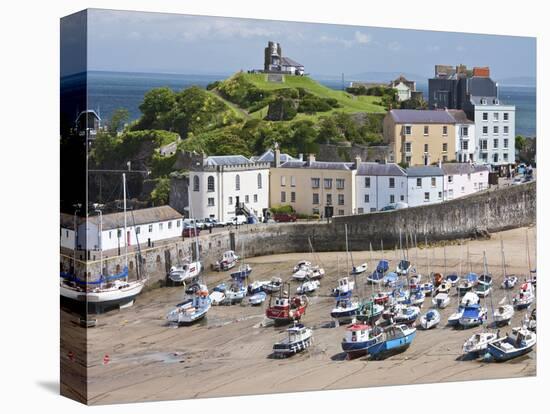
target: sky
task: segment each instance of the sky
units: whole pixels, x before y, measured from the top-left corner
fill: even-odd
[[[281,43],[283,56],[287,56],[303,64],[307,73],[315,77],[340,77],[343,72],[347,78],[375,77],[375,73],[400,73],[427,78],[432,76],[435,64],[478,66],[490,66],[492,78],[498,80],[519,77],[536,77],[536,38],[509,36],[485,35],[398,29],[227,18],[91,9],[88,13],[88,70],[197,74],[231,74],[238,70],[259,69],[263,67],[263,51],[270,39]]]

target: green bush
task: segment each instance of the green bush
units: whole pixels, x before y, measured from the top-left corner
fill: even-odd
[[[274,206],[270,208],[270,209],[273,214],[290,214],[294,213],[294,210],[292,206],[290,205],[282,205],[278,206]]]

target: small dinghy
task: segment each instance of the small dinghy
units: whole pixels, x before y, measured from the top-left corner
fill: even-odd
[[[311,272],[310,276],[308,277],[312,280],[316,280],[321,279],[325,274],[325,269],[318,266],[314,266],[310,268]]]
[[[534,291],[532,284],[528,282],[526,282],[521,285],[519,293],[513,298],[513,303],[514,307],[518,310],[528,308],[533,302],[535,298]]]
[[[392,293],[393,298],[396,303],[400,303],[404,304],[408,302],[410,294],[410,291],[402,288],[403,287],[399,287],[399,288],[394,289]]]
[[[399,279],[399,275],[397,273],[393,272],[389,272],[383,277],[382,281],[384,286],[389,287],[395,287]]]
[[[264,291],[264,286],[268,285],[271,281],[255,281],[251,283],[250,283],[247,288],[248,290],[248,294],[253,295],[259,292],[260,292]]]
[[[422,307],[423,304],[425,300],[426,295],[425,294],[421,289],[417,288],[415,289],[410,291],[409,299],[405,302],[408,304],[420,307]]]
[[[496,326],[503,326],[509,324],[514,314],[514,309],[513,305],[508,304],[504,304],[499,306],[493,313],[493,318]]]
[[[224,252],[221,259],[214,266],[215,270],[222,271],[226,271],[232,268],[237,264],[239,257],[240,256],[237,256],[233,250],[229,250],[225,252]]]
[[[350,275],[358,275],[363,273],[367,271],[368,266],[367,263],[363,263],[363,264],[356,266],[352,266],[352,271],[351,269]]]
[[[448,274],[445,278],[446,281],[450,283],[452,287],[455,287],[458,283],[460,278],[458,274],[456,273],[450,273],[452,274]]]
[[[474,292],[480,297],[487,297],[490,293],[492,290],[492,276],[488,274],[483,274],[479,277],[477,285],[474,288]]]
[[[182,265],[172,266],[170,269],[168,276],[171,282],[176,283],[184,283],[197,277],[202,269],[201,262],[198,261],[186,263]]]
[[[292,274],[292,278],[298,281],[302,281],[308,279],[309,279],[312,274],[312,272],[310,268],[309,267],[305,267],[298,270]]]
[[[381,328],[374,326],[363,324],[352,324],[346,330],[346,332],[341,344],[343,350],[347,355],[349,360],[366,354],[369,347],[377,343],[383,337]]]
[[[422,275],[420,274],[413,274],[409,279],[409,288],[412,290],[419,288],[421,283],[422,277]]]
[[[420,310],[417,306],[397,305],[397,310],[393,318],[395,323],[402,324],[406,324],[408,325],[414,323],[420,314]]]
[[[282,340],[274,344],[273,349],[273,356],[281,358],[291,356],[308,348],[312,345],[313,333],[311,328],[307,328],[302,324],[297,324],[295,323],[293,327],[287,329],[287,336]]]
[[[359,303],[356,301],[352,301],[348,296],[343,298],[338,298],[335,306],[332,310],[330,314],[333,319],[339,323],[355,322],[356,317],[359,307]]]
[[[427,282],[419,285],[419,288],[424,292],[425,296],[430,296],[432,295],[434,291],[434,287],[433,283],[429,282]]]
[[[304,282],[299,286],[297,287],[296,292],[301,295],[304,294],[311,293],[317,290],[320,286],[320,282],[317,280],[309,280]]]
[[[479,297],[473,292],[467,292],[462,298],[459,305],[457,311],[451,314],[448,319],[448,325],[455,326],[459,325],[459,320],[462,316],[464,312],[465,307],[471,304],[479,304]]]
[[[225,298],[225,291],[221,292],[223,291],[212,290],[214,291],[209,295],[211,302],[212,305],[219,305]]]
[[[367,282],[371,283],[372,284],[380,284],[386,273],[389,269],[389,262],[386,260],[380,260],[374,272],[367,277]]]
[[[225,292],[225,297],[220,304],[225,305],[231,305],[241,303],[245,297],[247,292],[247,288],[242,285],[237,283],[233,283]]]
[[[505,289],[513,289],[517,283],[518,281],[518,277],[514,275],[506,275],[501,285],[502,288]]]
[[[263,286],[263,290],[268,293],[278,292],[281,288],[283,283],[281,278],[279,277],[273,277],[270,282],[269,282]]]
[[[491,332],[480,332],[473,335],[464,343],[463,348],[463,354],[478,354],[486,351],[489,344],[499,339],[497,333]]]
[[[166,319],[172,324],[183,325],[191,324],[203,318],[210,309],[211,305],[211,302],[206,285],[201,285],[201,289],[196,292],[191,299],[189,299],[177,305],[176,308],[169,312]]]
[[[391,293],[387,292],[378,292],[373,296],[373,300],[375,304],[381,305],[385,305],[389,303],[390,301]]]
[[[252,306],[258,306],[262,304],[266,299],[268,294],[264,293],[266,292],[260,291],[248,297],[248,303]]]
[[[400,260],[396,268],[396,273],[399,275],[404,276],[408,274],[411,269],[411,265],[410,261],[406,260]]]
[[[237,280],[243,280],[247,278],[253,270],[249,264],[241,264],[241,265],[237,271],[231,273],[230,275],[232,279]]]
[[[505,338],[499,339],[489,344],[487,348],[488,353],[492,356],[495,361],[499,362],[508,360],[525,354],[531,351],[536,346],[536,334],[523,327],[516,327],[518,328],[513,328],[512,333],[508,334]]]
[[[468,292],[472,290],[477,283],[478,279],[478,275],[476,273],[470,272],[462,279],[460,279],[457,286],[459,295],[464,295]]]
[[[427,313],[421,316],[420,321],[420,325],[423,329],[428,330],[435,327],[439,324],[441,317],[440,318],[440,313],[438,311],[434,309],[430,309]]]
[[[380,304],[377,304],[372,300],[361,301],[357,314],[357,320],[365,323],[374,324],[381,316],[384,309],[384,306]]]
[[[451,283],[446,281],[444,281],[438,285],[434,292],[435,297],[436,296],[441,293],[445,293],[449,294],[452,287]]]
[[[450,300],[451,300],[449,293],[441,292],[443,293],[437,293],[432,299],[432,304],[438,308],[442,309],[446,307],[450,304]]]
[[[405,351],[413,341],[416,335],[416,328],[405,325],[395,325],[384,329],[382,338],[375,344],[367,348],[367,353],[374,359],[382,359],[387,356]]]
[[[312,264],[312,263],[306,260],[301,260],[295,265],[293,269],[293,273],[295,273],[302,269],[307,269],[311,268]]]
[[[463,314],[459,320],[459,325],[464,328],[469,328],[481,325],[487,317],[487,309],[477,304],[465,306]]]
[[[536,309],[533,309],[530,315],[525,315],[523,322],[523,327],[524,327],[529,330],[536,333],[537,324],[536,321]]]
[[[355,286],[355,282],[347,277],[345,277],[338,280],[338,285],[337,287],[333,289],[333,296],[340,297],[351,296],[352,293]]]

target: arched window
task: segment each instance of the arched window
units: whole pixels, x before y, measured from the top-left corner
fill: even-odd
[[[200,190],[200,186],[199,177],[195,175],[193,178],[193,191],[199,192],[198,191]]]
[[[261,189],[262,187],[262,178],[261,173],[258,173],[257,176],[257,183],[258,189]]]
[[[236,176],[235,187],[238,192],[240,189],[240,175],[237,174]]]
[[[208,192],[213,192],[215,191],[215,187],[214,178],[213,176],[209,176],[207,180],[207,188]]]

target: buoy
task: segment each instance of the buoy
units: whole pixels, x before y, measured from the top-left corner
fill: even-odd
[[[109,363],[110,361],[109,355],[107,354],[106,353],[103,359],[103,364],[105,365]]]

